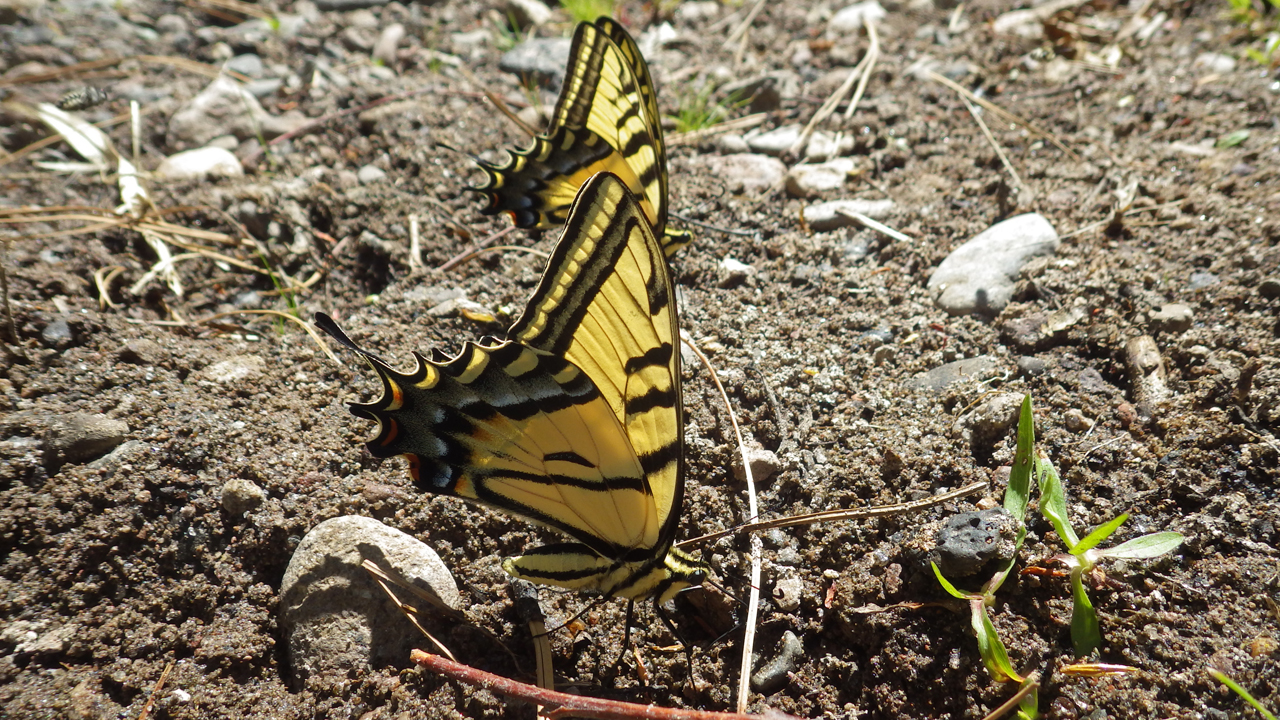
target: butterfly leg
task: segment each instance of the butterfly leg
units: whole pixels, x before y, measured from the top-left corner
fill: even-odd
[[[663,608],[656,595],[654,598],[654,605],[656,613],[664,623],[675,639],[681,643],[685,653],[688,672],[688,681],[696,684],[692,661],[692,646],[683,636]]]

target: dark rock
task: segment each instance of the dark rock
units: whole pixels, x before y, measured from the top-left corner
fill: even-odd
[[[1001,507],[985,510],[960,513],[949,517],[937,533],[937,545],[930,556],[945,577],[961,577],[973,575],[993,561],[1006,562],[1014,556],[1016,538],[1020,523]]]

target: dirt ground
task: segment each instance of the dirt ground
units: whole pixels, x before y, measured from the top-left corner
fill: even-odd
[[[1033,395],[1040,440],[1064,478],[1077,530],[1132,512],[1116,540],[1169,529],[1188,537],[1172,556],[1107,566],[1107,581],[1092,591],[1106,640],[1096,660],[1138,668],[1128,676],[1068,677],[1070,592],[1063,578],[1015,574],[991,612],[1017,669],[1042,673],[1041,712],[1053,718],[1251,718],[1253,711],[1205,672],[1219,667],[1275,711],[1280,705],[1280,576],[1277,430],[1280,426],[1280,143],[1277,74],[1241,55],[1258,41],[1217,2],[1090,3],[1052,15],[1045,38],[995,31],[1010,3],[935,5],[885,3],[880,58],[858,111],[822,126],[851,134],[860,173],[824,198],[893,199],[897,208],[883,221],[911,237],[902,242],[856,226],[817,234],[800,220],[807,199],[747,191],[706,171],[701,158],[723,152],[717,139],[669,147],[672,208],[678,215],[747,234],[693,227],[697,240],[673,259],[684,326],[721,372],[740,423],[783,467],[758,496],[764,517],[913,500],[983,479],[998,502],[1013,453],[1011,431],[971,440],[966,412],[994,391]],[[345,408],[378,392],[369,373],[347,352],[336,366],[298,326],[231,311],[269,309],[332,313],[361,344],[396,361],[504,329],[540,277],[540,259],[514,250],[492,252],[443,272],[434,269],[509,222],[483,216],[463,185],[481,178],[465,154],[523,143],[523,134],[481,95],[488,88],[517,106],[554,102],[556,86],[527,91],[497,63],[511,39],[498,6],[483,1],[398,5],[342,12],[287,1],[271,9],[309,18],[295,32],[237,32],[233,7],[138,0],[48,4],[0,24],[4,151],[15,152],[50,132],[14,108],[88,85],[117,87],[115,100],[84,113],[95,122],[128,111],[123,97],[143,97],[142,169],[185,147],[169,133],[169,117],[210,81],[187,66],[134,59],[31,81],[31,72],[131,56],[177,56],[212,65],[249,52],[286,74],[311,78],[319,61],[346,81],[284,86],[261,100],[268,112],[327,120],[252,161],[244,178],[151,185],[154,202],[173,223],[238,239],[215,248],[245,267],[197,255],[177,262],[182,295],[155,277],[131,292],[157,259],[138,231],[120,227],[65,234],[86,220],[11,221],[14,207],[117,207],[115,179],[94,173],[60,174],[33,162],[79,159],[62,143],[0,162],[3,261],[14,328],[0,374],[0,715],[13,718],[373,718],[533,717],[532,709],[402,665],[294,688],[276,616],[279,586],[292,549],[317,522],[345,514],[368,515],[430,542],[457,576],[474,621],[522,657],[519,668],[484,634],[456,627],[444,637],[462,662],[527,681],[531,649],[496,562],[549,535],[515,519],[415,492],[400,460],[377,462],[360,445],[372,430]],[[768,532],[758,647],[763,664],[792,630],[805,649],[781,688],[750,703],[808,717],[979,718],[1014,692],[985,672],[965,614],[937,604],[864,615],[863,606],[947,600],[909,546],[923,523],[974,507],[978,496],[917,515]],[[827,21],[842,3],[765,3],[741,49],[723,44],[748,7],[659,3],[678,36],[649,55],[664,112],[673,114],[712,78],[719,84],[787,70],[800,79],[770,112],[765,128],[806,122],[867,49],[866,34],[827,37]],[[648,607],[637,611],[643,679],[632,656],[616,673],[624,603],[590,609],[583,634],[555,637],[556,672],[579,693],[706,710],[732,710],[745,610],[711,588],[677,600],[674,615],[693,643],[697,685],[687,683],[683,656]],[[1064,238],[1056,255],[1025,268],[1011,305],[996,317],[952,317],[931,302],[925,281],[952,249],[996,222],[1028,210],[1043,214]],[[748,514],[727,414],[702,368],[685,364],[689,481],[681,538],[735,526]],[[983,116],[1029,192],[1021,191],[957,94],[917,72],[928,66],[1050,133],[1075,156],[987,112]],[[1151,404],[1136,396],[1124,346],[1150,334],[1168,371],[1169,398]],[[740,536],[697,549],[729,593],[746,595],[748,543]],[[909,388],[910,379],[953,360],[991,355],[995,370],[939,391]],[[500,317],[497,325],[426,314],[433,296],[456,287]],[[1019,567],[1039,565],[1065,548],[1036,514]],[[223,486],[239,478],[263,488],[266,501],[243,516],[223,508]],[[393,63],[372,67],[369,40],[396,21],[407,31]],[[76,416],[118,440],[87,449],[62,445]],[[614,13],[638,37],[655,23],[652,3],[623,2]],[[541,602],[553,621],[569,619],[591,599],[544,591]],[[408,214],[422,216],[424,270],[408,267]],[[801,587],[799,608],[784,611],[771,597],[782,578]],[[744,283],[720,283],[726,256],[756,268]],[[1064,309],[1073,320],[1034,338],[1020,330]],[[258,268],[269,267],[310,287],[288,297]],[[548,249],[557,233],[515,233],[500,241]],[[560,9],[538,37],[567,37],[573,25]],[[1158,313],[1171,302],[1189,306],[1190,322],[1168,322]],[[404,92],[392,111],[362,113],[368,103]],[[94,274],[121,267],[102,301]],[[127,121],[108,129],[118,147],[130,147]],[[1135,200],[1115,223],[1112,208],[1127,187]],[[386,178],[363,185],[354,173],[371,164]]]

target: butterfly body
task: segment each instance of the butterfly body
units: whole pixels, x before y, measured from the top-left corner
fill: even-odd
[[[354,344],[327,316],[317,316],[318,324],[341,342],[360,352],[381,378],[384,393],[376,402],[352,405],[353,413],[379,422],[379,433],[367,446],[376,457],[407,456],[414,481],[423,491],[469,499],[561,531],[574,542],[544,546],[503,562],[509,574],[536,582],[626,598],[664,600],[703,579],[706,565],[673,547],[684,491],[683,422],[675,296],[665,257],[638,202],[620,178],[603,172],[584,183],[536,292],[504,341],[468,342],[455,358],[417,356],[415,370],[403,374]]]

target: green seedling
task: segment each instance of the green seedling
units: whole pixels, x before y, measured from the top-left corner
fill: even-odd
[[[725,120],[732,111],[747,104],[750,99],[741,99],[731,94],[725,101],[718,103],[711,101],[715,89],[713,84],[709,82],[698,91],[684,94],[679,98],[677,114],[673,117],[677,132],[689,132],[711,127]]]
[[[592,22],[602,16],[612,16],[614,9],[614,0],[561,0],[562,7],[566,10],[575,23]]]
[[[1270,67],[1280,63],[1280,32],[1272,32],[1265,35],[1259,42],[1259,47],[1248,46],[1244,51],[1245,57],[1261,65]]]
[[[258,255],[273,285],[285,302],[289,314],[295,317],[300,317],[299,309],[295,293],[284,286],[265,253],[259,247]],[[283,334],[285,330],[285,321],[277,316],[276,322],[278,334]]]
[[[943,576],[937,565],[930,562],[936,578],[947,593],[969,605],[971,626],[978,642],[980,656],[991,677],[997,682],[1020,682],[1027,692],[1019,704],[1018,717],[1028,720],[1038,717],[1037,681],[1033,678],[1021,676],[1013,667],[1004,644],[989,616],[988,608],[994,605],[995,594],[1011,573],[1016,562],[1017,551],[1021,548],[1026,535],[1024,521],[1033,478],[1034,462],[1034,421],[1030,395],[1025,395],[1020,414],[1017,438],[1017,451],[1004,497],[1003,507],[1020,522],[1013,555],[1005,566],[984,583],[979,593],[967,593],[958,589]]]
[[[1234,147],[1243,144],[1251,134],[1248,130],[1238,130],[1219,137],[1215,144],[1218,149]]]
[[[1267,720],[1277,720],[1276,716],[1268,710],[1246,690],[1225,674],[1213,668],[1208,668],[1207,672],[1218,681],[1222,683],[1251,705]]]
[[[1073,601],[1071,632],[1073,648],[1079,658],[1092,653],[1103,641],[1098,618],[1084,585],[1084,578],[1093,574],[1101,562],[1108,559],[1149,559],[1172,552],[1184,541],[1182,534],[1171,532],[1154,533],[1134,538],[1111,548],[1098,548],[1100,544],[1114,533],[1129,517],[1128,512],[1097,527],[1082,539],[1078,538],[1067,517],[1065,489],[1053,465],[1043,453],[1037,453],[1037,473],[1040,479],[1040,512],[1052,525],[1068,548],[1068,554],[1053,558],[1069,567]]]
[[[500,52],[506,52],[512,49],[527,39],[530,33],[521,31],[518,23],[512,13],[507,13],[506,22],[498,21],[494,23],[497,34],[495,44]]]

